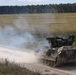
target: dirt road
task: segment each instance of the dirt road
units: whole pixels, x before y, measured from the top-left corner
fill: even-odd
[[[13,60],[17,63],[21,63],[22,68],[23,67],[27,67],[26,68],[31,71],[40,73],[42,75],[76,75],[76,66],[64,66],[56,68],[53,68],[40,63],[37,61],[35,60],[37,59],[35,55],[32,53],[30,55],[30,53],[17,50],[12,49],[10,48],[4,47],[0,47],[0,58],[4,58],[3,59],[7,58],[9,61],[10,62],[14,61]],[[24,62],[24,60],[25,60],[25,61]]]
[[[28,64],[24,64],[23,67],[25,67],[31,71],[35,72],[39,72],[41,75],[76,75],[76,71],[75,73],[76,70],[76,67],[70,67],[56,68],[52,68],[48,66],[38,63],[33,64],[35,63],[30,63]]]

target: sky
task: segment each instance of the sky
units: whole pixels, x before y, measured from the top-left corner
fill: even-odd
[[[8,6],[13,5],[11,6],[17,5],[21,6],[22,5],[36,5],[40,4],[38,5],[43,4],[54,4],[67,3],[76,3],[76,0],[0,0],[0,6],[5,6],[10,5]]]

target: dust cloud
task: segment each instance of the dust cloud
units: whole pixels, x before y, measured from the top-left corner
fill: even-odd
[[[1,58],[4,62],[6,59],[10,62],[21,63],[37,63],[38,61],[38,59],[34,52],[30,51],[29,53],[28,49],[24,49],[27,50],[26,52],[15,49],[11,48],[13,49],[6,47],[0,47],[0,60]]]
[[[43,22],[38,19],[34,19],[33,21],[33,17],[31,18],[30,16],[31,20],[30,18],[29,21],[27,15],[26,18],[23,16],[22,16],[18,17],[18,19],[14,22],[15,24],[14,25],[17,30],[25,32],[30,32],[28,33],[35,34],[46,35],[51,34],[52,31],[51,30],[48,26],[47,23],[43,23],[46,21],[47,21],[48,18],[45,16],[44,17],[43,19],[42,17],[43,21]],[[44,20],[44,18],[45,18],[45,19]],[[36,21],[35,22],[35,20],[36,20]],[[39,21],[41,22],[38,22]],[[51,22],[51,21],[50,20],[50,22]],[[49,23],[49,22],[48,21],[48,23]],[[51,31],[51,32],[50,33],[50,31]]]
[[[49,32],[49,27],[44,24],[45,25],[39,25],[41,26],[35,25],[37,26],[31,26],[31,24],[29,24],[29,22],[24,18],[20,16],[14,23],[14,25],[5,25],[4,27],[0,27],[0,45],[2,45],[0,48],[0,58],[7,59],[11,62],[12,61],[14,61],[18,63],[33,63],[38,62],[38,56],[34,53],[38,53],[41,52],[44,48],[45,46],[49,46],[48,43],[45,38],[46,37]],[[19,49],[14,49],[17,48]],[[46,32],[47,34],[45,34]]]

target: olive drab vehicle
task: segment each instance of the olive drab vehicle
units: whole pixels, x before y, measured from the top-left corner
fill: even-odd
[[[55,37],[48,37],[45,39],[49,41],[48,42],[50,46],[48,49],[49,50],[47,50],[42,54],[41,61],[46,64],[50,66],[56,67],[57,66],[62,65],[60,64],[72,63],[76,63],[76,48],[75,48],[72,46],[74,41],[75,41],[75,36],[71,35],[67,37],[57,37],[59,36]]]

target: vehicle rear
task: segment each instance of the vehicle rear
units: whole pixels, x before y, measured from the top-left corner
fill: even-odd
[[[71,46],[64,46],[58,49],[58,55],[56,59],[57,64],[63,64],[72,63],[72,64],[76,63],[76,48],[74,48]]]

